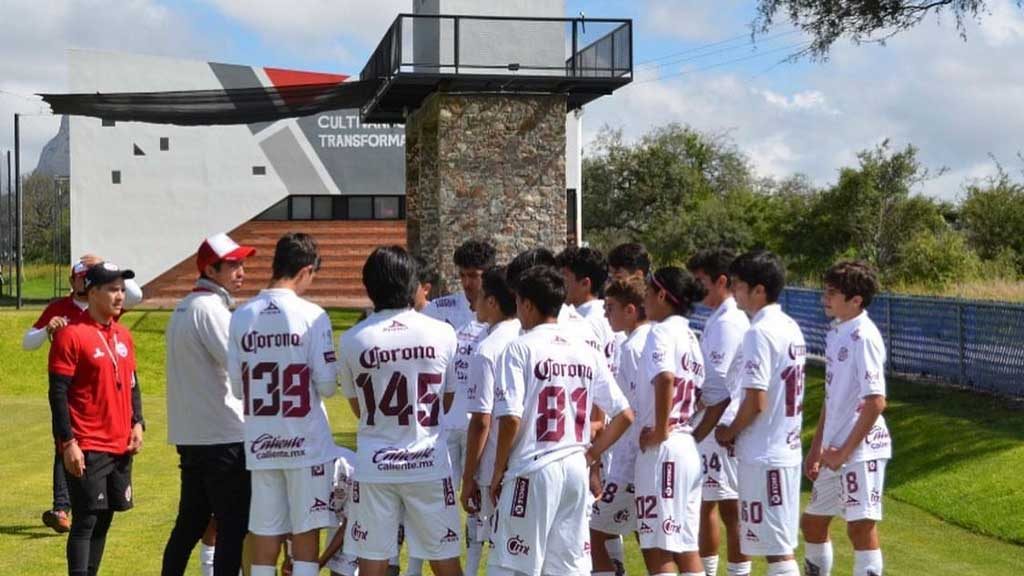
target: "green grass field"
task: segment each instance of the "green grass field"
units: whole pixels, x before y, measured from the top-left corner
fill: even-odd
[[[886,486],[886,518],[881,527],[887,575],[963,576],[1024,573],[1024,491],[1018,489],[1024,466],[1024,411],[1006,401],[945,388],[896,380],[889,383],[890,407],[887,414],[896,449]],[[0,438],[4,438],[0,454],[0,575],[50,575],[64,573],[64,539],[41,525],[38,516],[50,503],[51,446],[45,378],[45,350],[28,353],[20,351],[21,335],[38,313],[39,309],[20,312],[0,312],[0,414]],[[176,453],[165,441],[164,368],[163,328],[169,313],[136,311],[124,318],[136,337],[148,425],[146,444],[135,465],[136,509],[115,518],[103,565],[103,574],[159,574],[160,556],[176,510],[178,483]],[[326,402],[337,442],[354,448],[355,422],[339,398]],[[811,369],[807,387],[805,428],[811,434],[822,399],[823,372]],[[835,574],[850,574],[852,559],[841,520],[832,525],[837,554]],[[635,542],[627,542],[628,572],[636,576],[645,573]],[[354,312],[331,312],[337,330],[354,322]],[[763,574],[763,564],[757,564],[754,574]]]

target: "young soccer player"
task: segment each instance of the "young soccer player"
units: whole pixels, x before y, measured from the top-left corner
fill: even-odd
[[[464,509],[476,517],[477,536],[481,542],[490,539],[490,524],[494,517],[494,507],[489,497],[494,465],[497,427],[492,417],[498,357],[508,344],[520,336],[521,325],[516,315],[516,302],[514,293],[509,285],[504,267],[495,267],[485,273],[481,292],[475,306],[478,320],[488,325],[487,331],[470,360],[470,374],[467,398],[467,408],[471,415],[467,436],[467,452],[462,484],[461,501]]]
[[[621,537],[636,532],[634,480],[636,455],[639,442],[639,426],[632,426],[610,449],[613,454],[605,478],[602,494],[594,506],[590,522],[592,570],[595,576],[607,576],[624,571],[623,557],[616,555],[611,543],[617,544],[621,552]],[[635,276],[612,281],[607,288],[604,309],[611,328],[626,337],[618,349],[616,381],[635,413],[636,409],[636,387],[641,378],[640,361],[650,328],[643,306],[646,289],[645,281]]]
[[[429,296],[438,281],[438,275],[436,269],[432,266],[422,257],[416,256],[418,286],[414,294],[412,305],[413,309],[417,311],[423,311],[429,303]]]
[[[358,419],[356,467],[344,553],[359,557],[360,576],[382,576],[388,568],[388,560],[397,554],[396,535],[402,521],[410,556],[429,560],[436,575],[453,576],[460,574],[460,521],[442,419],[444,395],[453,393],[452,359],[458,342],[451,326],[410,309],[409,303],[416,286],[416,266],[412,257],[400,246],[379,247],[368,258],[362,270],[363,283],[376,311],[344,334],[341,338],[341,387]]]
[[[679,573],[686,576],[699,576],[702,572],[697,543],[701,483],[699,457],[690,422],[704,378],[703,360],[697,339],[690,328],[686,315],[692,311],[693,304],[703,299],[706,290],[686,270],[672,266],[659,269],[648,277],[644,306],[647,316],[653,323],[642,354],[642,376],[636,391],[640,430],[639,444],[641,451],[636,460],[636,498],[637,528],[646,566],[650,574]]]
[[[798,544],[799,503],[802,409],[806,352],[805,342],[798,324],[783,312],[777,301],[785,283],[785,274],[781,260],[771,252],[760,250],[742,254],[733,261],[729,269],[733,291],[738,307],[751,317],[751,326],[743,337],[740,377],[743,399],[731,424],[717,427],[714,435],[719,443],[727,446],[735,442],[738,463],[741,542],[741,551],[746,556],[765,556],[768,562],[768,576],[799,576],[798,566],[793,554]]]
[[[84,287],[88,300],[88,316],[56,332],[49,354],[50,403],[54,434],[63,460],[73,516],[66,550],[69,576],[97,575],[114,512],[127,510],[133,507],[131,471],[133,457],[142,447],[144,426],[140,390],[137,383],[135,350],[130,332],[116,321],[122,310],[125,297],[124,280],[134,278],[134,273],[107,262],[100,262],[90,267],[84,278]]]
[[[832,266],[824,275],[824,310],[836,322],[826,337],[826,397],[813,441],[804,466],[806,476],[814,482],[811,502],[805,511],[801,522],[806,543],[805,575],[827,576],[831,573],[832,550],[828,529],[831,517],[841,515],[847,522],[847,532],[854,548],[854,576],[880,576],[884,571],[876,523],[882,520],[882,495],[886,465],[891,456],[890,436],[882,413],[886,405],[884,367],[886,352],[882,336],[866,311],[879,287],[874,270],[867,263],[844,261]]]
[[[497,514],[488,574],[586,574],[591,571],[586,513],[591,503],[588,467],[599,461],[602,453],[624,433],[634,418],[626,400],[616,384],[602,355],[578,343],[556,319],[565,299],[564,278],[552,267],[534,267],[521,274],[516,285],[517,315],[526,333],[508,345],[499,358],[499,371],[495,386],[493,416],[499,419],[495,462],[490,493]],[[612,417],[604,433],[590,442],[590,410],[596,404]]]
[[[590,323],[603,353],[614,371],[613,359],[615,355],[616,338],[605,316],[602,297],[608,276],[606,260],[598,250],[586,247],[568,247],[556,257],[557,266],[561,269],[566,285],[566,301],[585,319]]]
[[[313,283],[321,263],[315,240],[305,233],[289,233],[276,243],[271,283],[233,313],[229,327],[228,364],[233,396],[243,399],[246,464],[251,473],[251,501],[249,519],[252,547],[252,576],[273,576],[282,542],[291,535],[294,576],[313,576],[319,572],[319,530],[332,524],[329,506],[332,479],[329,468],[334,458],[334,445],[322,398],[332,396],[336,389],[336,362],[330,319],[322,308],[300,297]]]
[[[608,253],[608,266],[609,276],[614,279],[621,279],[628,276],[635,276],[645,280],[650,271],[651,265],[650,257],[643,245],[638,243],[625,243],[617,246]]]
[[[453,261],[458,269],[462,292],[435,298],[421,311],[428,316],[448,323],[456,330],[476,319],[471,306],[478,296],[481,286],[482,276],[485,271],[496,264],[496,249],[486,241],[472,239],[464,242],[453,253]]]
[[[700,420],[694,432],[701,458],[703,476],[700,532],[699,539],[701,560],[708,575],[717,575],[719,540],[719,513],[726,528],[728,547],[728,576],[741,576],[750,574],[751,564],[740,552],[737,463],[733,446],[721,446],[711,433],[718,424],[727,425],[732,422],[740,403],[740,392],[737,379],[743,337],[750,324],[745,313],[738,309],[730,288],[729,267],[735,256],[729,249],[709,249],[698,253],[688,261],[687,267],[708,291],[702,303],[713,311],[705,323],[701,341],[701,346],[706,373],[700,404],[705,407],[698,416]]]

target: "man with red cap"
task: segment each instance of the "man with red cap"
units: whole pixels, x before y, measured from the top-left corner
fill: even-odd
[[[23,350],[30,351],[38,349],[60,329],[87,316],[88,302],[84,286],[85,274],[89,267],[101,260],[93,254],[85,254],[72,266],[69,282],[71,286],[71,293],[49,303],[35,323],[28,329],[23,338]],[[60,534],[70,530],[70,520],[68,514],[70,504],[60,453],[55,453],[53,469],[53,507],[42,514],[42,522]],[[142,300],[142,291],[134,280],[128,279],[125,283],[124,311],[131,308]]]
[[[135,350],[130,331],[115,320],[123,309],[125,297],[124,280],[134,278],[134,273],[107,262],[101,262],[89,268],[83,281],[88,301],[88,315],[55,333],[49,356],[50,389],[49,394],[53,429],[64,464],[73,516],[66,548],[69,576],[86,576],[98,573],[108,531],[115,511],[129,510],[133,504],[131,477],[132,457],[141,449],[144,429],[140,391],[137,383]]]
[[[205,532],[212,516],[216,523],[216,547],[212,551],[205,538],[200,560],[204,574],[237,576],[241,562],[243,541],[247,532],[251,490],[250,475],[245,466],[243,411],[243,402],[232,395],[227,367],[227,353],[233,296],[244,284],[244,260],[256,252],[253,248],[239,245],[225,234],[216,234],[204,240],[197,251],[198,279],[192,292],[177,304],[166,330],[166,342],[168,441],[176,446],[180,457],[181,487],[178,515],[164,552],[162,574],[178,576],[184,574],[192,550]]]

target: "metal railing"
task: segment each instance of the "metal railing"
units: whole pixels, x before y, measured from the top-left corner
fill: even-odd
[[[1024,305],[996,302],[886,294],[877,294],[868,309],[869,315],[878,327],[885,341],[887,350],[887,369],[892,373],[939,380],[979,390],[1010,396],[1024,396]],[[825,340],[830,324],[822,309],[820,289],[786,288],[779,301],[783,308],[801,326],[810,354],[824,355]],[[692,319],[695,328],[702,328],[709,311],[700,306]]]
[[[390,26],[360,74],[360,80],[389,80],[399,74],[459,74],[532,75],[570,78],[627,78],[632,76],[632,21],[628,19],[556,18],[457,15],[400,14]],[[587,26],[605,34],[580,48],[581,42],[587,40]]]

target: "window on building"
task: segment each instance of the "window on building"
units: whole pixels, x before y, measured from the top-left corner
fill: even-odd
[[[112,184],[120,184],[121,182],[121,171],[117,170],[115,170],[111,172]]]
[[[169,149],[169,137],[161,137],[159,143],[159,147],[160,151],[168,151]]]
[[[256,217],[257,220],[400,220],[405,218],[405,200],[403,196],[323,196],[296,195],[288,197],[275,204]]]
[[[259,176],[266,175],[266,167],[261,165],[257,165],[252,167],[252,175]]]

